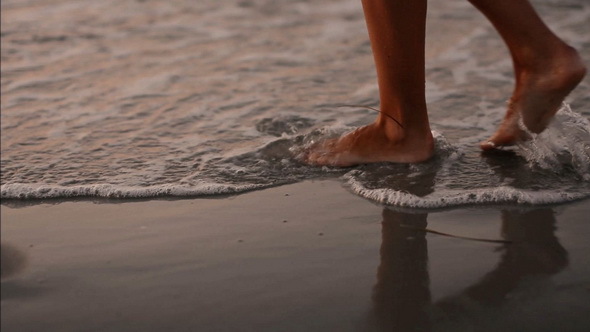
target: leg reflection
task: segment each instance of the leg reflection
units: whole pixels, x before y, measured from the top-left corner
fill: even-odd
[[[498,307],[507,305],[510,293],[517,291],[520,285],[529,282],[530,278],[546,278],[562,270],[568,263],[567,252],[561,245],[555,235],[555,219],[553,210],[548,208],[527,211],[502,210],[502,236],[511,243],[501,246],[502,253],[498,265],[475,284],[464,289],[461,293],[432,304],[431,299],[426,234],[427,214],[411,214],[392,211],[387,209],[383,210],[382,241],[380,252],[380,263],[377,273],[377,282],[373,290],[372,324],[380,331],[429,331],[435,326],[454,325],[472,327],[479,326],[479,317],[489,306]]]
[[[427,309],[431,301],[429,286],[429,279],[427,262],[428,258],[427,251],[426,232],[402,227],[407,224],[413,228],[425,228],[427,223],[427,214],[409,214],[384,209],[383,213],[382,234],[382,244],[380,250],[380,263],[377,274],[377,283],[374,288],[373,299],[373,311],[378,329],[385,331],[430,331],[430,324]]]
[[[523,278],[529,276],[547,276],[557,273],[565,267],[568,262],[566,250],[562,247],[554,233],[555,229],[555,221],[553,209],[546,208],[523,212],[519,211],[502,211],[502,234],[505,239],[512,241],[512,244],[506,245],[500,262],[494,270],[488,274],[477,284],[466,289],[465,294],[478,302],[492,304],[500,304],[510,292],[515,289]]]

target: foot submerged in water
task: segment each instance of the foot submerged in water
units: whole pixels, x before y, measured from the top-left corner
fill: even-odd
[[[567,47],[549,66],[545,66],[540,69],[534,70],[522,69],[517,74],[517,82],[514,93],[510,100],[506,114],[497,131],[487,140],[480,144],[481,149],[488,150],[515,144],[518,140],[526,140],[530,136],[518,126],[520,120],[529,131],[536,134],[540,133],[547,127],[551,120],[562,104],[565,98],[581,81],[585,75],[586,69],[579,55],[574,49]]]
[[[361,164],[383,162],[406,163],[413,163],[425,161],[431,158],[434,152],[434,146],[432,134],[429,130],[424,134],[414,133],[405,136],[403,130],[387,131],[384,126],[380,125],[376,122],[359,128],[338,138],[331,139],[312,145],[302,155],[303,162],[316,166],[330,166],[345,167]]]

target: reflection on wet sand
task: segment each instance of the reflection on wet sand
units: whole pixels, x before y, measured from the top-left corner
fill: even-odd
[[[511,292],[517,288],[524,280],[531,277],[546,278],[562,270],[568,263],[567,252],[561,245],[555,235],[555,221],[554,212],[550,207],[526,211],[502,210],[502,237],[511,242],[501,245],[502,254],[496,268],[475,284],[465,288],[460,294],[432,303],[430,292],[426,232],[421,230],[427,227],[427,213],[413,214],[383,209],[382,242],[380,252],[380,263],[377,273],[377,282],[374,288],[371,324],[384,331],[429,331],[434,326],[450,320],[457,321],[468,315],[470,308],[465,303],[476,303],[482,307],[500,307],[505,304]]]
[[[489,273],[478,283],[467,288],[464,293],[470,298],[481,303],[500,305],[512,289],[516,288],[518,284],[524,277],[537,275],[542,276],[548,276],[556,273],[563,269],[568,263],[566,250],[562,247],[554,234],[555,226],[555,220],[553,211],[547,208],[524,212],[510,211],[502,211],[502,236],[514,243],[502,247],[503,254],[497,267]]]
[[[418,230],[400,227],[405,224],[425,229],[427,214],[410,214],[383,209],[382,242],[380,250],[380,263],[377,273],[377,282],[373,291],[373,308],[377,326],[384,331],[394,331],[429,330],[430,323],[427,311],[431,301],[429,285],[428,260],[426,233]]]

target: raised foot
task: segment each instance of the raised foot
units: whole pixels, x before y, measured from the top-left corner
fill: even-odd
[[[586,68],[582,62],[580,57],[574,49],[568,47],[563,50],[561,54],[553,59],[550,64],[534,69],[520,69],[517,73],[517,83],[513,95],[510,100],[505,117],[498,129],[489,139],[479,145],[484,151],[514,144],[520,140],[526,140],[531,136],[519,127],[519,120],[525,125],[528,131],[535,133],[540,133],[546,128],[555,114],[559,109],[567,95],[580,83],[586,73]]]
[[[303,161],[311,165],[322,166],[332,166],[345,167],[361,164],[383,162],[406,163],[414,163],[428,160],[434,153],[434,146],[432,134],[430,131],[422,135],[413,134],[412,138],[406,137],[398,133],[392,138],[387,135],[384,129],[376,124],[371,124],[357,129],[336,139],[330,139],[311,146],[303,155]]]

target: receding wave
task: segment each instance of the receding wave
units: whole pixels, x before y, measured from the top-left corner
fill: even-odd
[[[357,0],[299,1],[192,1],[188,7],[176,1],[121,1],[124,11],[113,9],[114,2],[11,0],[2,2],[2,48],[0,194],[2,199],[40,200],[51,198],[102,197],[123,199],[178,196],[191,197],[232,194],[312,179],[337,178],[359,195],[384,204],[419,207],[444,207],[452,205],[494,203],[535,204],[563,202],[589,196],[590,188],[590,104],[588,79],[570,94],[574,112],[566,107],[559,112],[548,130],[515,147],[483,155],[476,145],[498,128],[514,85],[513,69],[495,30],[472,14],[472,7],[439,2],[429,14],[435,27],[459,17],[466,33],[456,31],[441,39],[434,33],[427,44],[426,91],[431,127],[441,133],[436,136],[436,156],[427,162],[413,165],[387,164],[363,165],[352,168],[309,167],[295,157],[310,144],[373,121],[377,113],[365,107],[339,107],[345,104],[379,107],[378,87],[361,4]],[[547,12],[556,29],[585,54],[590,50],[586,25],[590,18],[588,1],[577,0],[581,9],[574,12],[567,6],[550,6]],[[81,32],[79,22],[94,22]],[[62,20],[75,14],[77,20]]]
[[[467,190],[445,190],[427,195],[422,197],[405,192],[393,189],[368,189],[360,183],[349,177],[349,186],[353,192],[363,197],[382,204],[406,208],[431,209],[437,209],[469,205],[502,204],[513,204],[532,205],[555,204],[569,202],[585,198],[590,196],[590,194],[582,192],[574,193],[565,191],[557,192],[548,190],[544,191],[524,190],[506,186]]]
[[[120,198],[142,198],[167,197],[192,197],[207,196],[229,194],[234,194],[263,188],[268,186],[260,185],[235,185],[212,183],[204,183],[200,185],[188,187],[170,184],[171,185],[160,185],[145,187],[129,187],[104,184],[72,186],[57,186],[43,185],[17,184],[2,185],[2,198],[35,199],[60,198],[89,197]]]
[[[425,163],[409,165],[386,164],[361,166],[347,173],[344,178],[351,191],[361,196],[382,204],[411,208],[434,209],[456,206],[488,204],[519,204],[532,205],[564,203],[590,197],[589,162],[590,138],[590,123],[566,106],[558,112],[557,118],[546,131],[512,149],[487,152],[475,152],[466,146],[450,144],[441,134],[435,133],[436,155],[433,159]],[[537,151],[532,146],[538,147]]]
[[[1,185],[1,195],[3,199],[33,199],[91,197],[118,198],[193,197],[233,194],[316,178],[341,178],[351,191],[365,198],[383,204],[409,208],[434,209],[465,205],[494,204],[526,204],[530,205],[563,203],[590,197],[590,182],[585,171],[587,164],[578,162],[587,156],[589,141],[581,142],[584,133],[590,132],[588,122],[580,120],[580,116],[568,109],[561,110],[557,119],[544,134],[538,135],[533,142],[522,143],[546,146],[543,153],[531,157],[530,151],[520,147],[510,150],[481,153],[471,144],[451,144],[444,135],[435,131],[435,157],[426,162],[417,164],[403,164],[383,163],[359,166],[351,168],[312,167],[297,161],[297,152],[316,141],[341,134],[354,127],[338,126],[324,127],[305,134],[284,135],[271,141],[252,151],[206,163],[198,172],[185,176],[182,181],[145,186],[110,184],[77,184],[63,185],[12,183]],[[560,160],[559,167],[549,163],[539,163],[540,156],[559,155],[568,154],[568,158]],[[555,134],[565,131],[571,132],[578,131],[577,135],[562,135],[559,146],[549,144],[546,140],[555,140]],[[579,144],[583,145],[574,150],[566,147]]]

